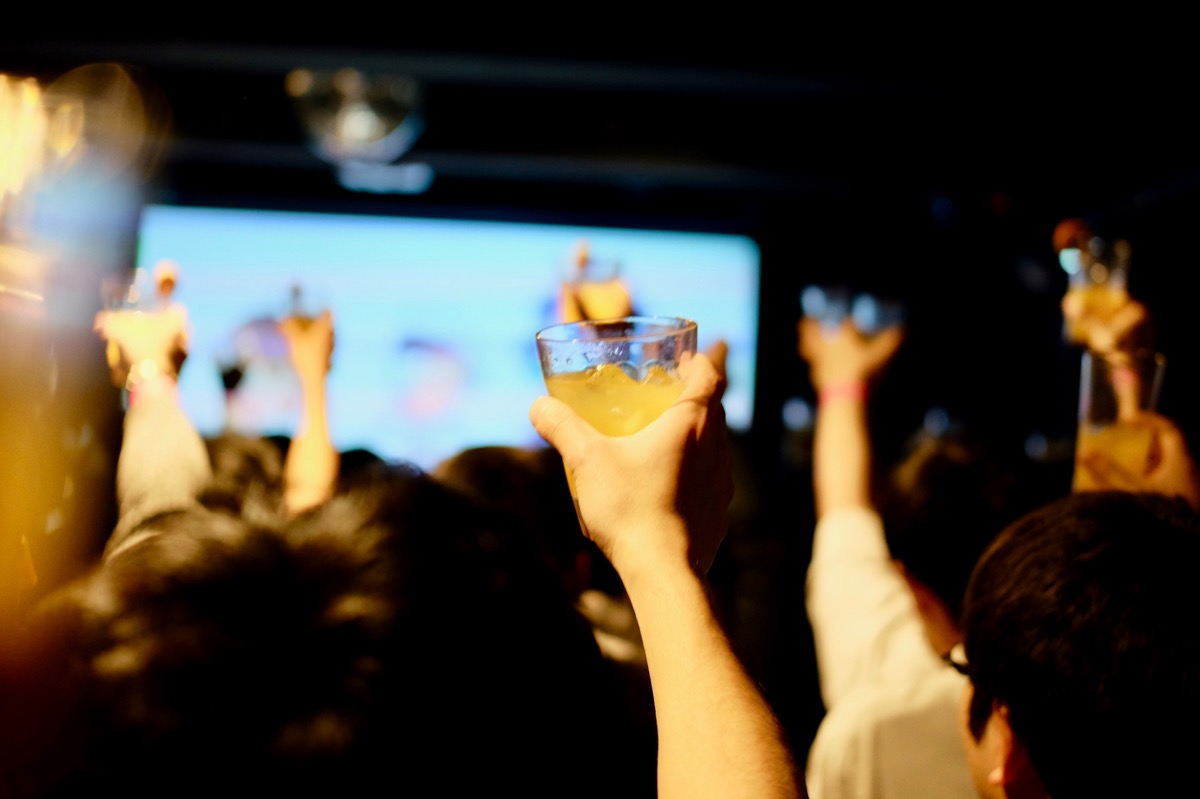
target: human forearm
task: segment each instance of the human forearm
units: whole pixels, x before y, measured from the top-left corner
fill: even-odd
[[[799,354],[808,362],[812,384],[817,393],[818,404],[814,445],[814,498],[818,517],[839,507],[870,507],[870,445],[866,415],[868,395],[875,378],[892,357],[903,340],[903,329],[898,326],[889,327],[871,336],[862,335],[851,320],[844,320],[835,332],[825,329],[817,318],[803,317],[798,324]]]
[[[818,518],[832,510],[847,507],[870,507],[870,446],[866,410],[865,384],[860,382],[847,385],[837,392],[827,393],[819,402],[814,434],[813,459],[814,500]]]
[[[285,504],[289,513],[296,514],[323,502],[332,495],[338,472],[340,457],[333,444],[327,419],[326,390],[323,380],[302,385],[302,406],[301,423],[288,448],[284,466]]]
[[[703,579],[727,530],[728,508],[734,490],[721,400],[723,377],[709,357],[700,353],[680,368],[686,384],[679,400],[638,433],[612,437],[602,435],[560,400],[540,396],[531,407],[530,418],[536,430],[563,455],[564,462],[574,475],[583,529],[617,570],[635,609],[647,657],[659,730],[658,783],[660,797],[796,797],[804,794],[797,781],[795,762],[775,716],[734,653],[715,615]]]
[[[333,493],[339,468],[339,455],[332,442],[327,415],[327,378],[332,365],[334,340],[332,312],[325,310],[313,319],[292,315],[279,322],[278,329],[288,344],[290,360],[300,384],[302,405],[300,423],[288,449],[284,465],[284,500],[287,512],[294,515],[326,501]]]
[[[805,795],[794,768],[794,760],[783,731],[769,705],[734,654],[714,612],[704,581],[681,563],[676,569],[657,568],[640,579],[631,576],[626,583],[642,634],[654,694],[659,736],[659,797],[795,797]]]

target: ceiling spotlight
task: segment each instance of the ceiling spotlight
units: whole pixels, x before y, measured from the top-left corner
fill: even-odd
[[[309,138],[310,146],[320,158],[341,167],[351,163],[390,164],[406,154],[423,131],[422,85],[413,77],[382,74],[370,74],[348,67],[329,71],[295,69],[287,75],[285,86]]]

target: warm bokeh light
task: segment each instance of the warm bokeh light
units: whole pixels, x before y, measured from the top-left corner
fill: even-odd
[[[46,130],[45,109],[40,85],[33,79],[0,75],[0,199],[3,203],[4,218],[8,218],[10,208],[34,175],[41,171]]]
[[[110,63],[80,65],[53,79],[0,73],[0,341],[0,447],[6,456],[0,460],[0,628],[12,621],[33,590],[49,589],[88,559],[95,539],[110,521],[103,510],[111,500],[114,447],[103,433],[110,422],[103,355],[92,329],[103,277],[131,269],[143,184],[154,171],[169,140],[170,113],[153,86],[132,67]]]
[[[26,191],[45,167],[48,138],[47,112],[41,87],[34,79],[0,74],[0,301],[0,312],[18,324],[28,321],[41,309],[40,277],[44,272],[44,261],[18,245],[28,235],[23,217],[27,211]],[[22,517],[18,508],[5,513],[5,529],[0,530],[0,623],[12,616],[23,593],[36,585],[37,577],[29,547],[27,530],[12,529],[11,522]],[[0,481],[6,486],[14,485],[25,466],[10,456],[21,453],[9,448],[20,408],[12,407],[27,400],[19,385],[6,390],[0,405],[6,455],[0,468]],[[20,350],[24,341],[10,339],[5,344]],[[20,351],[6,356],[5,365],[11,360],[22,361]],[[18,499],[4,489],[5,498]]]

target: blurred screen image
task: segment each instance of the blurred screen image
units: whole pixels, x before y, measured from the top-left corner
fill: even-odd
[[[558,321],[560,291],[583,241],[593,257],[617,260],[637,314],[691,317],[698,323],[701,351],[719,338],[728,343],[726,413],[730,428],[743,432],[751,426],[754,397],[761,262],[754,239],[737,234],[279,210],[152,204],[145,207],[138,232],[137,266],[150,271],[165,261],[177,266],[174,300],[187,308],[191,336],[188,360],[179,380],[181,402],[202,435],[228,428],[251,434],[293,435],[299,416],[299,392],[273,321],[293,312],[314,314],[329,308],[334,318],[335,348],[328,384],[329,424],[339,449],[365,448],[388,460],[406,460],[428,469],[444,458],[472,445],[542,445],[528,420],[528,407],[544,390],[534,338],[538,329]]]

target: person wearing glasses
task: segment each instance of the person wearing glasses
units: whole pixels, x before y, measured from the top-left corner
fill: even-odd
[[[964,647],[955,660],[968,679],[961,702],[960,730],[978,794],[989,799],[1187,795],[1194,780],[1192,765],[1200,744],[1200,728],[1193,721],[1200,712],[1200,594],[1195,587],[1195,568],[1200,559],[1200,518],[1184,498],[1151,492],[1100,491],[1073,493],[1049,504],[1009,526],[986,552],[970,579],[964,602]]]
[[[1051,496],[1049,486],[1043,490],[1023,452],[1010,452],[965,428],[915,435],[899,463],[884,471],[876,462],[869,429],[868,400],[905,336],[899,325],[868,336],[847,319],[834,329],[807,315],[798,324],[799,353],[806,362],[818,399],[813,449],[814,496],[817,520],[806,586],[806,606],[814,637],[820,690],[827,711],[818,727],[806,761],[806,783],[814,799],[916,798],[925,799],[972,799],[976,794],[957,728],[964,678],[942,661],[962,639],[959,612],[966,583],[978,557],[1004,525]]]

